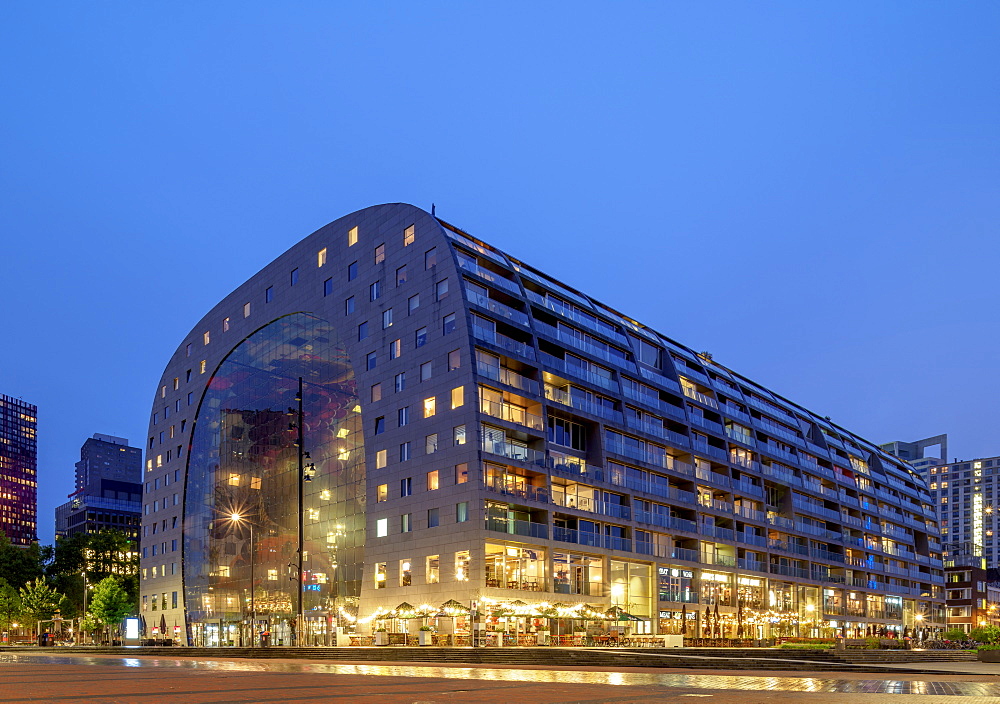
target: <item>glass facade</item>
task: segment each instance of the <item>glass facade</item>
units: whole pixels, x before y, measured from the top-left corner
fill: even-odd
[[[185,506],[184,578],[192,640],[197,644],[236,644],[269,631],[274,644],[294,642],[300,507],[303,527],[303,605],[309,642],[322,642],[339,613],[351,613],[360,594],[365,533],[365,470],[360,408],[353,368],[334,327],[313,315],[298,313],[277,319],[246,338],[229,353],[210,380],[197,412],[188,461]],[[303,438],[301,479],[298,439]],[[303,503],[299,506],[299,480],[303,487]],[[247,627],[255,614],[256,628]]]

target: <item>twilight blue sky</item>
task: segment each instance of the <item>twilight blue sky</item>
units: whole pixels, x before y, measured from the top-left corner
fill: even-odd
[[[51,542],[54,508],[70,490],[79,445],[94,432],[125,435],[141,446],[155,383],[175,344],[214,303],[294,242],[340,215],[379,202],[437,203],[438,215],[621,310],[875,442],[949,432],[953,456],[1000,455],[995,416],[1000,392],[995,363],[1000,165],[1000,3],[895,2],[207,3],[0,3],[0,321],[0,391],[39,405],[39,537]]]

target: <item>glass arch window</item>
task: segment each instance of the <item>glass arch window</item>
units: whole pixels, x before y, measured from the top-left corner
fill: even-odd
[[[304,312],[277,318],[242,341],[226,357],[211,378],[197,411],[188,460],[184,526],[184,575],[188,614],[194,640],[206,644],[251,638],[268,629],[275,644],[283,635],[290,644],[297,610],[298,516],[303,513],[303,605],[307,630],[325,622],[326,616],[354,610],[361,587],[365,522],[365,472],[361,412],[353,369],[337,331],[330,323]],[[299,472],[299,428],[303,436],[304,481]],[[303,502],[299,505],[298,481],[303,481]],[[301,379],[301,415],[298,392]]]

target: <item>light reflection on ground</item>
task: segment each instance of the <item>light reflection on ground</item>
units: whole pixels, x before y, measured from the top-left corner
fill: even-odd
[[[589,684],[710,690],[791,692],[977,696],[1000,697],[1000,684],[982,682],[873,679],[839,679],[833,678],[738,675],[590,671],[412,665],[303,662],[278,662],[266,660],[219,660],[163,657],[131,658],[0,653],[0,665],[18,663],[87,665],[144,668],[173,668],[225,672],[272,672],[389,677],[406,677],[567,684]]]

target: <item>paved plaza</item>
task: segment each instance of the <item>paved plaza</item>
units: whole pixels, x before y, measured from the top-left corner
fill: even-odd
[[[727,674],[716,671],[649,669],[600,670],[442,666],[277,660],[208,659],[167,656],[123,657],[119,655],[48,655],[0,652],[0,703],[45,702],[103,704],[141,702],[160,704],[293,702],[303,704],[325,702],[403,704],[513,703],[518,704],[627,704],[700,701],[739,704],[819,704],[843,702],[854,704],[994,704],[1000,701],[1000,667],[967,663],[958,674],[913,675],[905,673],[893,677],[855,674],[820,675],[756,672]]]

